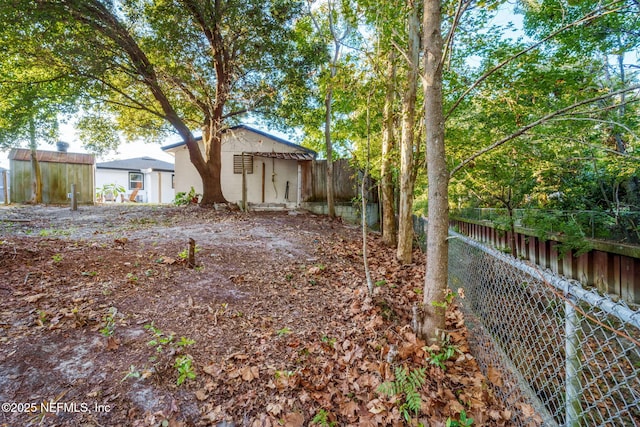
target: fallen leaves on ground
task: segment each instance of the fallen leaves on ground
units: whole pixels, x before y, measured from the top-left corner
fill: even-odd
[[[68,391],[67,398],[79,402],[91,398],[111,405],[110,413],[66,414],[56,417],[57,426],[96,422],[111,425],[213,425],[290,426],[317,425],[390,426],[407,424],[402,408],[404,395],[386,396],[377,391],[382,383],[394,380],[395,367],[426,368],[426,383],[418,390],[423,401],[419,413],[411,413],[411,424],[444,425],[447,418],[458,419],[462,410],[479,425],[509,425],[513,413],[492,395],[490,384],[500,382],[499,372],[490,371],[486,379],[469,350],[464,318],[454,302],[447,310],[447,325],[456,354],[443,362],[445,369],[430,364],[427,345],[410,330],[412,307],[421,303],[425,259],[417,250],[412,265],[402,266],[395,261],[394,251],[384,246],[374,233],[369,237],[369,263],[376,286],[373,297],[366,294],[359,229],[312,215],[218,213],[201,210],[189,212],[174,210],[132,211],[130,228],[113,230],[127,235],[126,244],[114,251],[112,241],[87,227],[88,238],[47,239],[3,231],[0,264],[10,285],[0,288],[5,302],[1,311],[3,371],[15,373],[13,386],[0,394],[3,399],[46,399],[61,388]],[[196,342],[188,348],[197,376],[177,387],[173,360],[183,349],[170,344],[160,351],[149,345],[150,336],[143,326],[151,324],[170,337],[188,337]],[[185,247],[187,232],[197,238],[199,268],[189,269],[174,260]],[[118,308],[112,336],[105,338],[98,332],[110,307]],[[45,347],[56,350],[31,359],[26,356]],[[151,221],[139,221],[142,216],[161,216]],[[388,353],[393,350],[398,354],[389,362]],[[95,341],[104,351],[93,351]],[[25,375],[38,376],[24,382]]]

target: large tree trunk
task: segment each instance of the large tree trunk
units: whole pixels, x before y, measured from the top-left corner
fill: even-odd
[[[413,223],[412,214],[414,181],[413,176],[414,158],[415,110],[418,80],[420,40],[420,32],[417,8],[413,0],[408,0],[408,10],[409,60],[407,78],[407,86],[403,100],[401,151],[400,192],[398,245],[396,255],[398,260],[404,264],[411,263],[413,246]]]
[[[328,214],[330,218],[335,218],[334,184],[333,179],[333,155],[331,135],[331,125],[332,103],[332,95],[333,91],[331,82],[330,81],[325,98],[325,140],[327,160],[326,177],[326,183],[327,187],[326,190]],[[334,74],[332,65],[332,79]]]
[[[386,95],[383,116],[382,151],[381,177],[382,199],[382,239],[384,244],[390,247],[394,247],[397,242],[397,232],[395,218],[393,177],[391,157],[391,153],[394,143],[394,117],[393,110],[395,95],[395,82],[396,78],[395,55],[395,50],[392,49],[389,53],[387,74]]]
[[[449,217],[448,204],[448,191],[449,175],[446,162],[444,138],[444,122],[442,98],[442,52],[441,19],[440,2],[436,0],[424,0],[424,19],[423,23],[425,68],[424,81],[426,149],[428,176],[428,215],[426,272],[423,299],[423,317],[419,333],[425,339],[437,339],[444,328],[444,310],[434,306],[432,301],[442,301],[447,285],[448,261],[448,245],[447,241]]]
[[[221,159],[222,129],[214,124],[219,122],[214,121],[208,121],[203,127],[204,159],[202,157],[200,150],[196,141],[194,139],[194,144],[197,148],[193,154],[189,148],[191,162],[195,165],[201,177],[203,186],[203,196],[199,206],[208,207],[212,206],[216,203],[227,203],[222,191],[221,180],[221,172],[222,164]],[[213,122],[213,126],[208,124]]]
[[[160,83],[154,66],[140,46],[132,36],[128,29],[102,2],[95,0],[86,0],[82,2],[69,1],[64,2],[70,13],[110,39],[128,55],[134,72],[138,74],[161,108],[164,119],[170,123],[182,138],[188,148],[190,159],[203,181],[203,199],[201,205],[209,206],[215,203],[226,203],[222,194],[220,178],[221,164],[221,135],[224,112],[224,107],[229,95],[229,58],[224,55],[224,46],[221,34],[217,26],[208,21],[194,2],[186,2],[186,6],[200,25],[207,36],[213,55],[217,81],[215,103],[212,112],[205,111],[205,128],[210,131],[203,130],[203,142],[205,146],[205,156],[201,151],[198,144],[184,119],[176,111],[163,87]]]
[[[37,156],[37,148],[35,124],[31,120],[29,129],[30,135],[30,150],[31,168],[32,188],[32,192],[30,202],[34,204],[38,204],[42,203],[42,181],[41,170]]]

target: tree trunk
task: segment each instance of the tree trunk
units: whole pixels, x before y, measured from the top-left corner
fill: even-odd
[[[330,81],[325,98],[325,140],[327,160],[326,177],[327,190],[326,188],[328,216],[335,219],[334,187],[333,176],[333,154],[331,136],[332,92],[333,92],[332,85]],[[334,73],[332,72],[332,78]]]
[[[408,0],[408,7],[409,11],[408,22],[409,48],[409,60],[407,76],[407,86],[403,100],[402,130],[401,147],[399,224],[397,254],[397,259],[403,264],[411,263],[413,246],[413,225],[412,214],[414,179],[413,181],[414,151],[415,107],[417,94],[419,64],[420,32],[417,8],[413,0]]]
[[[221,170],[222,166],[221,157],[222,133],[221,128],[206,124],[203,128],[203,141],[205,148],[205,160],[202,162],[202,157],[197,142],[194,140],[198,155],[195,159],[191,149],[189,149],[191,161],[195,165],[200,162],[204,164],[200,168],[196,167],[201,177],[203,185],[203,196],[199,206],[206,207],[210,207],[217,203],[228,203],[222,192],[221,179]]]
[[[382,239],[384,244],[390,247],[394,247],[397,243],[397,234],[395,218],[394,193],[391,153],[394,143],[393,139],[394,131],[394,119],[393,108],[395,96],[395,82],[396,78],[395,55],[395,50],[392,49],[389,54],[388,63],[387,76],[386,95],[383,116],[382,153],[381,176],[382,200]]]
[[[440,2],[436,0],[424,0],[424,19],[423,23],[425,68],[424,81],[426,148],[428,179],[428,213],[426,274],[423,297],[423,317],[419,335],[428,340],[438,339],[445,323],[444,310],[433,305],[432,301],[442,301],[447,287],[448,259],[448,245],[447,241],[449,220],[448,201],[448,191],[449,175],[446,162],[444,138],[444,122],[442,96],[442,52],[441,19]]]
[[[34,204],[38,204],[42,203],[42,181],[41,170],[37,156],[37,146],[35,125],[33,121],[30,121],[30,126],[29,130],[30,134],[30,149],[31,167],[32,189],[31,199],[30,202]]]

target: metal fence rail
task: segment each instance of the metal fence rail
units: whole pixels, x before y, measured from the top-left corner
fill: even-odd
[[[472,337],[473,351],[481,367],[489,374],[494,390],[513,412],[516,425],[610,426],[640,426],[640,310],[634,311],[622,302],[615,302],[595,292],[583,289],[579,283],[563,279],[480,244],[462,235],[451,232],[449,242],[449,286],[453,289],[464,288],[465,297],[461,302]]]

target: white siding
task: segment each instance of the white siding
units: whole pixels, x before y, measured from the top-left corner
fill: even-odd
[[[138,191],[137,195],[137,199],[142,202],[149,203],[172,203],[175,196],[175,190],[171,188],[172,172],[163,172],[153,171],[150,173],[144,173],[144,189]],[[126,191],[125,196],[127,199],[133,190],[129,188],[129,172],[140,172],[134,171],[96,168],[96,187],[100,188],[105,184],[115,184],[123,186]]]

